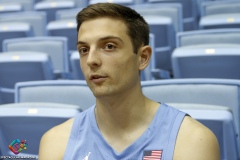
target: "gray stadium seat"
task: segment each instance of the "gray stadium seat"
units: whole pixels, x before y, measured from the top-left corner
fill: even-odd
[[[34,0],[0,0],[1,3],[14,4],[20,4],[22,7],[24,12],[25,11],[32,11],[33,10]]]
[[[0,54],[0,80],[1,92],[4,103],[10,103],[14,102],[14,87],[16,82],[28,81],[41,80],[49,80],[54,79],[53,71],[52,68],[52,64],[50,58],[47,54],[39,52],[3,52],[1,53]]]
[[[33,31],[33,36],[45,36],[46,34],[46,14],[45,12],[28,11],[24,11],[24,12],[11,13],[5,14],[1,14],[0,17],[0,21],[1,23],[6,22],[23,22],[28,23],[31,27]],[[20,17],[22,18],[19,18]]]
[[[186,31],[198,29],[198,23],[197,17],[198,13],[197,8],[197,0],[147,0],[147,2],[156,4],[167,3],[178,3],[182,5],[183,11],[183,17],[184,29],[182,30]]]
[[[52,81],[45,81],[25,82],[17,83],[15,87],[15,101],[16,103],[23,102],[49,102],[67,104],[71,104],[81,106],[83,110],[84,110],[90,107],[95,104],[95,98],[93,94],[87,85],[85,81],[75,80],[54,80]]]
[[[74,8],[75,7],[75,3],[72,1],[42,1],[40,2],[39,2],[34,5],[34,9],[37,11],[45,11],[47,14],[47,23],[51,21],[57,20],[55,18],[56,11],[58,10]]]
[[[223,43],[234,44],[240,44],[240,29],[209,29],[205,30],[199,30],[193,31],[181,32],[177,33],[176,40],[176,47],[180,47],[192,45],[209,44]]]
[[[46,28],[49,36],[60,36],[67,37],[68,39],[68,47],[70,51],[74,51],[77,50],[76,43],[77,45],[77,34],[76,29],[77,25],[76,24],[76,20],[72,19],[68,19],[64,20],[60,20],[49,22]]]
[[[240,71],[236,68],[240,68],[240,45],[234,44],[223,44],[209,44],[189,46],[182,47],[175,49],[172,55],[172,62],[173,74],[174,78],[212,78],[235,79],[240,79]]]
[[[53,103],[41,103],[35,102],[37,103],[14,103],[10,104],[0,105],[0,137],[1,141],[0,146],[0,151],[3,156],[17,156],[11,152],[8,148],[12,141],[16,139],[22,140],[26,140],[27,144],[27,149],[18,154],[18,156],[33,156],[37,158],[39,148],[40,140],[42,136],[46,131],[55,126],[71,118],[75,115],[81,111],[81,109],[79,106],[63,104]]]
[[[203,29],[223,28],[239,28],[240,24],[240,1],[238,0],[226,0],[224,1],[213,1],[203,2],[201,6],[201,17],[199,23],[199,27]]]
[[[28,23],[22,22],[0,22],[0,53],[2,50],[2,46],[3,40],[13,38],[25,37],[29,37],[33,36],[33,31],[31,27]]]
[[[1,3],[1,0],[0,3],[0,14],[7,13],[18,12],[22,11],[23,8],[22,8],[21,4],[15,4]]]
[[[68,43],[67,38],[63,37],[51,37],[47,36],[49,37],[38,37],[18,38],[8,39],[3,41],[3,51],[5,52],[18,51],[33,51],[42,52],[48,54],[51,58],[52,64],[53,62],[54,72],[57,78],[70,78],[69,71],[69,60],[68,47]]]

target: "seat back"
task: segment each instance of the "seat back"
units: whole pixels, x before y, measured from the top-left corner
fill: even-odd
[[[68,46],[68,42],[66,37],[30,37],[26,38],[22,38],[8,39],[3,41],[3,51],[7,52],[18,51],[32,51],[43,52],[49,55],[53,64],[55,74],[62,74],[69,73],[69,63]],[[65,77],[61,76],[59,77],[63,78]]]
[[[15,4],[1,3],[0,1],[0,14],[6,13],[19,12],[23,10],[21,9],[23,9],[21,4]]]
[[[60,124],[73,117],[82,110],[79,106],[63,104],[47,103],[39,103],[16,103],[10,104],[0,105],[0,140],[1,138],[0,149],[2,155],[7,156],[11,156],[15,155],[7,148],[13,141],[17,139],[22,140],[26,140],[27,144],[26,148],[28,149],[22,151],[19,155],[37,156],[38,155],[40,140],[44,133],[53,127]]]
[[[31,27],[28,23],[22,22],[0,22],[0,52],[2,52],[2,46],[3,40],[12,38],[27,37],[33,36],[33,32]],[[16,27],[17,26],[19,27]]]
[[[240,4],[239,0],[229,0],[225,1],[210,1],[202,2],[201,5],[201,17],[211,15],[219,14],[234,13],[239,13],[240,9]]]
[[[26,12],[22,12],[12,13],[4,14],[0,15],[0,22],[23,22],[28,23],[32,28],[34,37],[35,36],[45,36],[46,34],[46,23],[47,25],[46,17],[46,13],[44,12],[28,11],[24,11]],[[22,18],[19,18],[20,17]]]
[[[0,54],[0,82],[1,90],[5,93],[3,98],[7,104],[13,102],[14,93],[14,89],[15,83],[25,81],[43,80],[47,80],[54,79],[51,60],[50,60],[49,56],[44,53],[38,52],[5,52]]]
[[[1,3],[14,4],[20,4],[22,7],[24,11],[32,11],[33,10],[34,0],[1,0]]]
[[[179,47],[191,45],[207,44],[218,43],[225,43],[236,44],[240,44],[240,29],[210,29],[208,30],[201,30],[195,31],[181,32],[177,33],[176,40],[176,47]]]
[[[236,79],[240,79],[240,72],[235,68],[240,68],[240,45],[232,44],[207,44],[203,45],[199,45],[191,46],[176,48],[172,54],[172,62],[173,74],[174,78],[213,78]]]
[[[198,14],[197,10],[197,0],[147,0],[147,2],[156,4],[167,3],[178,3],[182,5],[183,11],[183,18],[184,28],[183,30],[185,31],[198,29],[197,18]]]
[[[182,10],[182,5],[178,3],[163,3],[161,4],[149,3],[147,4],[143,4],[128,6],[132,8],[142,15],[151,15],[168,17],[172,19],[174,26],[174,28],[175,32],[179,32],[183,31],[183,17],[182,13],[183,9]]]
[[[60,36],[67,37],[68,39],[68,49],[74,51],[78,49],[76,47],[77,41],[76,26],[77,28],[76,21],[73,19],[68,19],[66,20],[61,20],[53,21],[49,23],[48,23],[47,27],[47,31],[49,36]]]
[[[47,16],[47,23],[51,22],[52,21],[56,20],[55,17],[56,11],[59,10],[66,9],[70,9],[75,7],[75,3],[72,1],[43,1],[39,2],[34,5],[34,9],[37,11],[42,11],[46,12]]]
[[[90,107],[95,104],[95,98],[85,81],[71,80],[55,80],[51,81],[45,81],[31,82],[27,82],[17,83],[15,87],[15,101],[16,103],[23,102],[49,102],[66,104],[70,104],[77,105],[81,106],[84,110]]]
[[[171,70],[171,53],[175,45],[175,34],[172,19],[168,17],[160,16],[145,15],[144,17],[149,26],[150,30],[151,33],[154,34],[155,38],[155,62],[156,68],[166,69],[167,70]]]
[[[71,19],[75,19],[78,12],[79,12],[84,8],[76,8],[72,9],[68,9],[60,10],[56,11],[56,14],[55,17],[56,15],[55,19],[58,20]]]

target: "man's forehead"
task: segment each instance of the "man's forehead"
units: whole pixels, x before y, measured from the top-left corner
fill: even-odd
[[[79,29],[78,36],[78,40],[90,39],[92,38],[96,39],[113,38],[113,37],[117,38],[122,39],[126,38],[126,36],[128,37],[126,29],[126,26],[122,21],[118,20],[114,20],[113,18],[103,17],[102,18],[98,18],[86,21],[83,22]]]

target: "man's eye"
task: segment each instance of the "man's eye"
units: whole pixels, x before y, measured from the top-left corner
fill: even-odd
[[[79,50],[80,55],[81,54],[85,54],[88,53],[88,48],[84,47],[81,47]]]
[[[112,50],[116,48],[116,46],[112,44],[106,44],[105,48],[103,49],[108,50]]]

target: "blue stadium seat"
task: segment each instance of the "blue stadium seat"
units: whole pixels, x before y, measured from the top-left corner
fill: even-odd
[[[238,136],[240,132],[240,90],[240,80],[218,79],[204,79],[196,78],[194,79],[174,79],[166,80],[144,81],[142,83],[142,88],[144,95],[155,101],[161,102],[169,104],[170,103],[181,103],[214,105],[226,106],[230,108],[232,111],[234,119],[234,125]],[[240,139],[237,135],[238,153],[240,153]],[[221,154],[225,154],[223,151]]]
[[[34,9],[37,11],[45,11],[47,14],[47,23],[51,21],[57,20],[55,18],[56,11],[58,10],[74,8],[75,7],[75,3],[72,1],[42,1],[40,2],[39,2],[34,5]]]
[[[159,68],[171,71],[171,53],[175,45],[175,44],[171,43],[174,41],[175,37],[175,35],[173,23],[171,18],[163,16],[158,16],[146,15],[142,17],[144,17],[150,28],[150,32],[154,34],[155,38],[155,62],[156,68]]]
[[[240,29],[208,29],[204,30],[199,30],[193,31],[181,32],[177,33],[176,40],[176,47],[179,47],[205,44],[212,44],[221,43],[226,44],[224,43],[231,44],[240,44]]]
[[[13,141],[17,139],[22,140],[26,140],[27,144],[26,149],[19,153],[18,156],[33,156],[37,158],[39,148],[40,140],[43,135],[46,131],[59,124],[60,124],[69,119],[81,111],[81,109],[79,106],[63,104],[51,103],[41,103],[35,102],[37,103],[14,103],[10,104],[0,105],[0,140],[1,138],[0,149],[2,156],[17,156],[8,149],[8,147]]]
[[[22,6],[20,5],[22,4],[15,4],[1,3],[1,0],[0,2],[0,15],[4,13],[6,13],[19,12],[23,10]]]
[[[183,9],[183,15],[184,31],[194,30],[198,29],[198,24],[197,15],[198,17],[197,1],[195,0],[146,0],[148,4],[149,3],[159,4],[164,3],[178,3],[182,5]]]
[[[202,29],[224,28],[239,28],[240,24],[240,1],[238,0],[226,0],[224,1],[213,1],[203,2],[201,6],[201,16],[199,24],[199,27]]]
[[[33,31],[31,27],[28,23],[22,22],[0,22],[0,53],[2,50],[2,46],[3,40],[12,38],[25,37],[29,37],[33,36]]]
[[[1,23],[6,22],[23,22],[28,23],[31,27],[33,31],[33,36],[45,36],[46,34],[46,13],[44,12],[29,11],[25,11],[23,12],[12,13],[4,14],[0,14],[0,21]],[[19,18],[20,17],[22,18]]]
[[[81,80],[85,80],[84,76],[80,67],[80,58],[79,53],[80,52],[76,51],[72,53],[70,58],[71,70],[72,74],[72,78],[78,80],[76,79]]]
[[[15,101],[16,103],[23,102],[49,102],[54,103],[71,104],[80,106],[84,110],[90,107],[95,104],[95,98],[92,92],[89,88],[86,83],[86,81],[76,80],[53,80],[51,81],[44,81],[24,82],[20,82],[15,85]]]
[[[25,11],[32,11],[33,10],[34,0],[1,0],[0,3],[15,4],[20,4],[22,7],[24,12]]]
[[[158,4],[153,3],[149,3],[145,4],[141,4],[128,6],[135,10],[142,15],[150,15],[163,16],[171,18],[173,22],[175,32],[182,32],[183,30],[183,14],[182,16],[183,9],[181,4],[177,3],[162,3]]]
[[[77,14],[79,13],[77,12],[79,12],[84,8],[73,8],[75,9],[70,9],[60,10],[56,11],[56,13],[55,17],[56,15],[55,19],[58,20],[71,19],[75,19]]]
[[[240,79],[240,73],[238,69],[240,66],[240,45],[232,44],[224,44],[218,43],[220,44],[209,44],[190,46],[182,47],[175,49],[172,55],[172,62],[173,74],[174,78],[211,78],[234,79]]]
[[[41,52],[45,53],[49,55],[53,64],[54,70],[54,71],[56,78],[72,78],[69,74],[69,60],[68,47],[68,43],[67,38],[63,37],[30,37],[26,38],[18,38],[8,39],[3,41],[3,51],[5,52],[18,51],[34,51]]]
[[[47,54],[39,52],[3,52],[1,53],[0,54],[0,82],[2,98],[4,103],[10,103],[14,102],[14,87],[16,82],[28,81],[41,80],[47,80],[54,79],[53,71],[52,68],[52,64],[50,58]]]
[[[70,51],[74,51],[77,50],[76,43],[77,45],[77,37],[76,26],[77,28],[76,20],[74,19],[67,19],[65,20],[61,20],[53,21],[49,23],[48,24],[46,28],[49,36],[60,36],[67,37],[68,39],[68,47]]]

